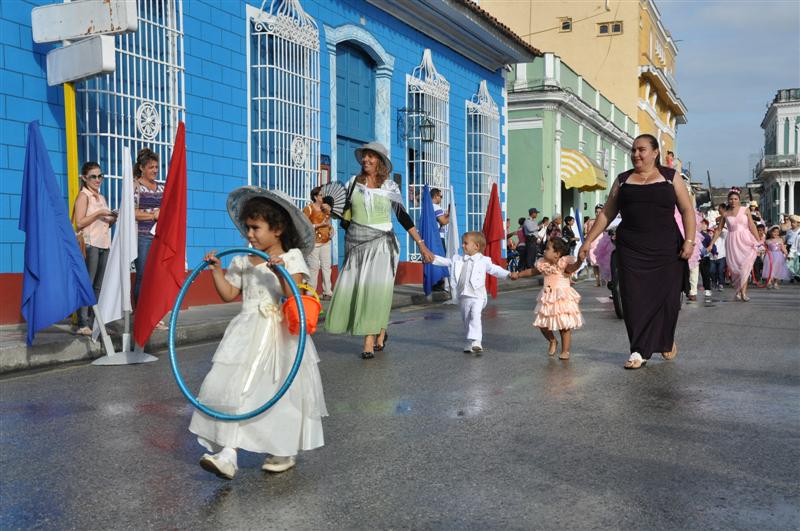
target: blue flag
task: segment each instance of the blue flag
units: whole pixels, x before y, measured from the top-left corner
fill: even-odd
[[[25,232],[23,287],[21,312],[27,322],[27,343],[31,346],[36,332],[61,320],[79,308],[96,304],[96,300],[82,255],[69,219],[67,207],[56,180],[39,128],[38,121],[29,123],[21,200],[19,229]]]
[[[444,256],[445,252],[441,239],[438,220],[436,218],[428,186],[426,183],[423,190],[422,207],[418,228],[420,235],[428,248],[433,254],[440,256]],[[435,266],[432,264],[423,264],[423,287],[425,295],[429,295],[432,291],[432,287],[442,279],[449,276],[449,271],[447,267],[443,266]]]

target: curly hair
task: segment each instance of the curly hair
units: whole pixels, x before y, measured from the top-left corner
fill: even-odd
[[[159,162],[159,155],[152,150],[148,148],[142,148],[137,155],[136,162],[133,169],[134,177],[139,178],[142,174],[142,168],[150,162],[152,161]]]
[[[378,186],[380,186],[387,180],[389,176],[389,172],[388,167],[384,163],[382,157],[377,152],[370,150],[366,149],[362,151],[375,154],[377,157],[376,172],[378,179]],[[364,174],[363,169],[356,178],[356,181],[361,184],[366,184],[366,174]]]
[[[563,239],[559,238],[552,238],[548,240],[548,244],[558,256],[560,258],[569,254],[569,245]]]
[[[301,247],[301,239],[287,211],[276,203],[265,197],[253,197],[245,202],[240,213],[239,220],[244,223],[249,219],[260,219],[267,223],[271,230],[281,230],[280,239],[284,251]]]

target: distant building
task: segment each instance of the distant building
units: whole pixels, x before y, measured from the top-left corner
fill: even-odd
[[[754,169],[754,181],[761,186],[761,210],[766,219],[774,223],[778,222],[781,215],[799,213],[800,209],[800,88],[779,90],[768,108],[760,127],[764,130],[764,155]]]
[[[678,50],[653,0],[592,0],[577,2],[566,2],[562,0],[481,0],[480,5],[498,18],[524,39],[535,43],[540,50],[558,55],[577,73],[638,124],[640,133],[651,133],[659,139],[664,157],[669,149],[680,155],[675,148],[678,124],[686,124],[687,109],[679,97],[675,74]]]
[[[638,130],[635,121],[579,75],[556,55],[548,53],[527,64],[518,64],[508,76],[508,134],[509,156],[508,179],[508,215],[514,220],[527,215],[528,208],[535,207],[543,212],[542,217],[558,212],[566,216],[573,207],[588,215],[593,216],[595,205],[604,201],[610,188],[609,184],[617,174],[631,168],[629,153]]]

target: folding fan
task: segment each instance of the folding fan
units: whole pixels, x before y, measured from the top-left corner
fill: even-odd
[[[332,215],[337,217],[341,217],[344,211],[347,198],[347,188],[340,181],[332,181],[332,182],[322,185],[320,193],[323,198],[323,202],[330,206]]]

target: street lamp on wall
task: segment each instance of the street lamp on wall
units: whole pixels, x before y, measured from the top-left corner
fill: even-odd
[[[418,136],[422,142],[429,143],[435,141],[435,124],[430,118],[430,113],[424,110],[412,107],[402,107],[397,110],[397,125],[398,137],[400,141],[407,140],[412,136]]]

